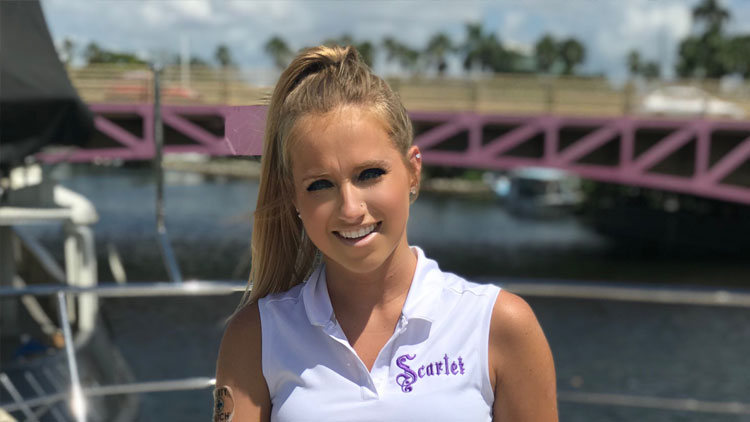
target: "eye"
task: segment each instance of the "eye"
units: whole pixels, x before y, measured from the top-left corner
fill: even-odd
[[[359,178],[360,181],[366,181],[378,178],[386,173],[385,169],[377,168],[371,168],[365,170],[360,173]]]
[[[326,180],[316,180],[307,187],[307,191],[311,192],[327,188],[332,186],[331,182],[330,182]]]

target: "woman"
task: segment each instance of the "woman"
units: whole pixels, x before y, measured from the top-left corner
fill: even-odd
[[[317,47],[301,52],[280,77],[269,105],[259,193],[252,240],[252,292],[228,325],[222,342],[217,365],[215,421],[297,420],[448,420],[557,421],[554,367],[550,350],[533,312],[521,298],[491,285],[478,285],[444,272],[418,248],[408,246],[406,229],[410,203],[417,197],[422,161],[418,147],[412,145],[412,126],[403,106],[385,82],[373,74],[352,47]]]

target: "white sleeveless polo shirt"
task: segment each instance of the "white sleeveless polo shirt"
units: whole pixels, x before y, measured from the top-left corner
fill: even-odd
[[[324,265],[317,268],[307,281],[286,292],[267,296],[259,300],[262,331],[262,370],[267,383],[272,404],[271,421],[490,421],[492,417],[493,392],[490,384],[488,362],[488,342],[491,313],[500,289],[496,286],[471,283],[453,274],[442,272],[435,261],[426,258],[421,248],[413,247],[418,256],[416,271],[396,329],[377,357],[371,371],[367,369],[347,340],[335,318],[326,285]]]

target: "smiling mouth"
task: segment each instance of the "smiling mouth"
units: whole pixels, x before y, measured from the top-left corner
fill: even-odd
[[[358,229],[345,231],[333,231],[337,236],[347,241],[354,242],[365,238],[371,234],[378,231],[380,227],[382,222],[377,223],[362,227]]]

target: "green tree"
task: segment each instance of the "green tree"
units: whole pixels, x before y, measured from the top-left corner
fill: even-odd
[[[386,61],[398,63],[403,70],[411,72],[418,71],[419,61],[420,56],[418,51],[399,41],[392,37],[385,37],[382,42],[382,46],[385,50],[386,54]]]
[[[214,58],[221,68],[225,69],[229,67],[234,64],[231,53],[229,47],[225,44],[221,44],[216,47],[214,54]]]
[[[494,34],[483,29],[481,23],[467,23],[465,27],[466,31],[466,38],[460,49],[464,56],[463,65],[465,70],[478,69],[483,71],[502,72],[516,71],[519,57],[517,53],[507,51],[502,44]]]
[[[368,66],[372,67],[374,62],[375,50],[375,46],[369,41],[363,41],[359,42],[354,40],[352,36],[348,34],[344,34],[336,38],[331,38],[324,40],[322,44],[331,46],[334,45],[345,46],[352,45],[359,53],[361,58]]]
[[[703,33],[723,33],[723,28],[725,23],[730,20],[731,16],[729,11],[721,6],[717,0],[704,0],[692,10],[692,15],[695,22],[703,25]]]
[[[268,40],[264,45],[264,50],[272,59],[276,68],[282,70],[287,67],[291,60],[293,55],[292,51],[286,42],[280,37],[275,35]]]
[[[368,64],[368,66],[372,67],[374,63],[375,50],[375,46],[369,41],[361,41],[353,44],[357,50],[358,50],[363,61]]]
[[[638,75],[640,75],[648,79],[657,78],[661,76],[661,69],[657,62],[653,61],[643,61],[638,51],[634,50],[629,50],[626,61],[627,63],[628,71],[631,77]]]
[[[676,70],[679,76],[686,77],[696,76],[701,77],[719,78],[731,71],[727,61],[728,41],[723,33],[724,24],[732,18],[730,12],[722,7],[717,0],[704,0],[692,9],[694,33],[680,42],[678,49],[678,58],[676,66]]]
[[[145,61],[139,58],[133,53],[112,51],[101,47],[96,42],[90,42],[84,50],[84,57],[88,64],[112,63],[117,64],[145,64]]]
[[[433,35],[428,42],[427,46],[424,53],[429,64],[435,67],[439,75],[443,75],[447,69],[447,64],[446,55],[453,51],[453,45],[452,41],[448,35],[441,32]]]
[[[560,43],[560,57],[563,64],[563,73],[566,75],[570,75],[574,73],[575,67],[582,63],[585,58],[585,47],[576,38],[568,38]]]
[[[750,34],[744,34],[729,39],[725,45],[722,60],[726,65],[729,72],[741,75],[745,78],[750,78]]]
[[[557,62],[559,57],[559,49],[558,44],[552,35],[546,34],[536,42],[534,49],[534,54],[537,71],[544,73],[550,73]]]
[[[630,50],[627,55],[626,59],[628,71],[631,77],[638,74],[642,66],[641,62],[640,53],[635,50]]]
[[[64,57],[64,62],[66,66],[70,65],[74,57],[75,51],[75,43],[70,39],[66,37],[63,42],[62,49]]]
[[[661,69],[658,63],[652,61],[648,61],[650,62],[643,63],[640,69],[639,68],[639,73],[643,76],[648,79],[655,79],[661,77]]]

